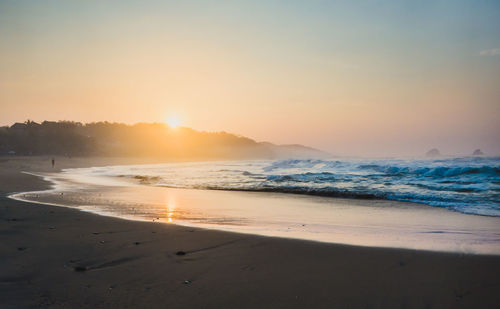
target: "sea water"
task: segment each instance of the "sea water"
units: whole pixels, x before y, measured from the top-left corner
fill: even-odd
[[[406,248],[473,253],[500,254],[499,158],[472,157],[464,158],[367,160],[363,159],[243,161],[196,162],[147,165],[130,165],[67,169],[59,173],[39,174],[54,184],[52,190],[18,193],[10,197],[22,200],[76,208],[86,211],[123,218],[176,224],[269,236],[276,236],[355,245]]]
[[[462,157],[460,158],[422,159],[395,159],[375,160],[357,159],[315,160],[241,161],[183,163],[155,165],[103,167],[79,170],[82,173],[99,176],[124,177],[135,179],[146,185],[184,188],[276,192],[363,199],[379,199],[414,202],[470,214],[493,216],[500,216],[500,157]]]

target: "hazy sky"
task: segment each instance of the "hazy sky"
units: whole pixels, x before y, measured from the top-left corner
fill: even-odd
[[[37,121],[54,120],[140,122],[162,122],[171,117],[180,117],[184,125],[200,130],[217,131],[223,130],[274,143],[299,143],[321,148],[336,154],[371,155],[404,155],[425,153],[429,148],[438,147],[442,153],[470,153],[477,147],[490,154],[500,154],[500,1],[355,1],[249,1],[0,1],[0,126],[30,119]]]

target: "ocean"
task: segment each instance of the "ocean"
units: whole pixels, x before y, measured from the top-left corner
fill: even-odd
[[[74,208],[99,214],[127,219],[169,223],[234,232],[302,239],[343,244],[489,254],[500,254],[500,157],[462,157],[431,159],[392,159],[272,160],[193,162],[146,165],[127,165],[66,169],[59,173],[36,174],[53,183],[51,190],[11,194],[13,199]]]
[[[462,157],[458,158],[423,159],[375,159],[298,160],[258,161],[233,161],[182,163],[136,166],[119,166],[92,168],[81,172],[98,176],[137,178],[143,185],[214,190],[229,190],[275,192],[362,199],[381,199],[419,203],[469,214],[492,216],[500,216],[500,157]]]

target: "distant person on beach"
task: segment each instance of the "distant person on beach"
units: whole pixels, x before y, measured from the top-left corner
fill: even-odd
[[[55,164],[55,160],[53,157],[51,161],[52,165],[52,168],[54,168]]]

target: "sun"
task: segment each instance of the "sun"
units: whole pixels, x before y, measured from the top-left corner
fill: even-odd
[[[182,121],[178,116],[172,115],[166,119],[166,122],[170,127],[175,129],[176,128],[182,124]]]

